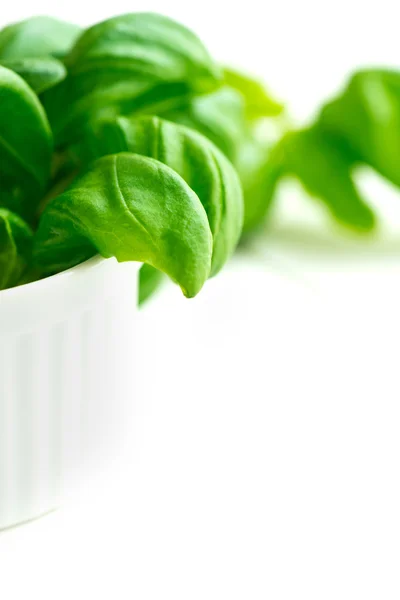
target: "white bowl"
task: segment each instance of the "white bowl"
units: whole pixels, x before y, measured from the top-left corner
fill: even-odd
[[[116,439],[120,438],[126,418],[127,403],[132,400],[132,372],[139,263],[118,263],[114,260],[96,257],[81,265],[47,279],[0,292],[0,529],[33,519],[57,507],[62,497],[69,494],[90,469],[103,463]]]

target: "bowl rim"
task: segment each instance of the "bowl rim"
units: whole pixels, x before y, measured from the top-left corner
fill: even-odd
[[[99,299],[105,300],[114,297],[118,291],[120,282],[127,278],[132,282],[132,290],[137,287],[137,275],[142,263],[132,261],[119,263],[114,257],[107,258],[97,255],[74,267],[44,279],[1,291],[0,296],[0,337],[10,334],[25,333],[56,323],[61,323],[75,314],[91,310]]]
[[[30,290],[40,291],[55,284],[63,282],[74,274],[83,272],[86,270],[95,268],[103,264],[109,259],[105,258],[100,255],[96,255],[81,263],[55,274],[45,277],[41,279],[26,283],[10,288],[0,290],[0,298],[5,299],[17,298],[22,295],[29,293]]]

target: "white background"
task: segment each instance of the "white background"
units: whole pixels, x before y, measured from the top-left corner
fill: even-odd
[[[399,362],[400,250],[396,232],[400,232],[400,220],[395,207],[399,195],[370,175],[364,179],[367,193],[396,223],[378,244],[359,247],[348,241],[341,243],[314,225],[300,226],[296,218],[278,215],[270,235],[251,243],[194,301],[185,301],[176,289],[168,286],[141,314],[138,329],[139,357],[136,364],[137,392],[133,402],[132,434],[118,458],[89,482],[73,504],[43,519],[0,535],[0,597],[12,600],[21,598],[173,600],[314,600],[397,599],[400,595],[400,514],[399,457],[400,403]],[[46,13],[85,24],[125,10],[158,10],[177,18],[195,29],[220,59],[259,73],[299,120],[308,119],[322,99],[335,91],[354,67],[371,64],[398,65],[400,61],[398,15],[393,2],[271,2],[127,2],[115,0],[111,4],[13,1],[0,9],[3,23],[37,13]],[[296,190],[288,190],[286,206],[307,216],[309,207]]]

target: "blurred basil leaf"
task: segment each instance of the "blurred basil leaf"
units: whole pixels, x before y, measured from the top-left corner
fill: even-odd
[[[284,160],[284,154],[282,148],[278,145],[272,148],[268,148],[264,145],[258,144],[253,140],[244,145],[237,166],[238,172],[242,183],[244,194],[244,224],[243,229],[245,233],[254,229],[264,221],[269,211],[274,200],[278,184],[280,180],[286,173],[286,166]]]
[[[322,109],[320,117],[320,127],[332,135],[340,138],[346,142],[353,152],[358,161],[368,164],[396,185],[400,187],[400,171],[399,167],[400,145],[400,72],[386,70],[369,70],[359,72],[355,74],[342,94]]]
[[[250,120],[266,117],[274,117],[280,115],[284,109],[283,105],[279,103],[268,94],[263,83],[243,73],[225,67],[224,72],[224,78],[225,84],[239,92],[243,97],[246,109],[246,117]]]
[[[352,178],[352,171],[355,164],[355,156],[340,141],[327,135],[316,126],[306,129],[287,133],[278,144],[270,150],[264,149],[263,158],[253,160],[253,166],[238,169],[244,186],[245,208],[244,230],[248,232],[263,222],[275,198],[278,185],[284,176],[296,177],[310,195],[320,200],[329,210],[332,216],[343,225],[360,232],[368,232],[375,227],[375,217],[371,209],[360,196]]]
[[[316,127],[294,132],[286,135],[281,142],[281,147],[284,154],[285,172],[298,178],[308,192],[322,201],[328,208],[333,216],[343,224],[360,231],[369,231],[374,227],[375,221],[373,213],[360,196],[354,184],[351,173],[354,162],[354,155],[345,151],[345,148]]]
[[[160,286],[162,282],[164,277],[162,273],[153,267],[145,263],[140,269],[139,276],[139,305],[144,304],[154,293]]]

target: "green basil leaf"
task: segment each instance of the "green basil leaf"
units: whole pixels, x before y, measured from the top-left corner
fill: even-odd
[[[62,62],[52,57],[38,57],[40,58],[0,59],[0,65],[1,65],[15,72],[26,81],[36,94],[40,94],[46,90],[49,89],[64,79],[66,75],[66,70]]]
[[[240,149],[247,132],[248,124],[246,120],[246,110],[243,98],[238,92],[228,87],[223,87],[211,94],[194,98],[187,104],[162,113],[163,118],[187,126],[200,132],[212,141],[231,161],[235,162]]]
[[[238,91],[242,96],[245,102],[246,110],[246,117],[250,120],[266,117],[271,117],[280,115],[283,111],[284,107],[270,96],[262,83],[242,73],[225,67],[224,72],[224,77],[226,85]]]
[[[206,213],[198,197],[179,175],[170,168],[155,159],[128,153],[102,157],[91,165],[86,172],[76,179],[67,191],[53,200],[44,211],[35,238],[34,254],[35,264],[46,272],[56,272],[78,263],[97,252],[106,257],[116,257],[118,261],[138,261],[147,263],[170,276],[172,280],[178,283],[186,296],[192,297],[197,294],[210,274],[212,251],[212,237]]]
[[[372,70],[360,72],[354,75],[344,92],[341,96],[323,108],[320,118],[320,126],[331,134],[342,138],[347,143],[354,153],[357,160],[368,164],[396,185],[400,187],[400,171],[399,167],[400,145],[400,73],[393,71]]]
[[[181,176],[199,198],[205,209],[213,237],[212,276],[219,271],[233,252],[240,237],[243,221],[243,199],[241,185],[236,172],[230,162],[210,141],[200,134],[186,127],[155,117],[144,117],[136,119],[128,119],[122,117],[112,122],[105,123],[98,129],[96,139],[92,138],[92,159],[103,155],[126,151],[156,159],[168,166]]]
[[[115,17],[95,25],[84,32],[66,58],[66,64],[73,73],[86,72],[111,66],[119,67],[132,74],[144,73],[149,77],[158,80],[186,81],[191,71],[193,78],[190,82],[196,91],[207,91],[214,86],[215,78],[220,78],[220,72],[209,54],[196,35],[182,25],[167,17],[154,13],[133,13]]]
[[[139,276],[139,305],[144,304],[155,292],[160,286],[163,280],[163,274],[159,271],[153,267],[145,263],[140,269]]]
[[[33,233],[27,224],[19,217],[6,209],[0,208],[0,289],[5,289],[13,286],[17,284],[27,267],[31,259]]]
[[[163,104],[171,98],[175,104],[189,95],[209,92],[220,84],[221,73],[200,41],[191,31],[170,19],[153,13],[137,13],[120,16],[95,25],[84,32],[64,61],[70,75],[60,85],[44,94],[43,101],[49,116],[58,144],[62,145],[79,138],[83,127],[90,121],[144,109],[149,105],[153,114],[159,111],[154,109],[161,99]]]
[[[342,223],[357,230],[368,231],[374,227],[375,219],[371,210],[360,197],[351,177],[351,171],[355,160],[352,154],[346,154],[343,148],[316,127],[288,134],[281,141],[284,158],[286,172],[298,178],[309,193],[323,201],[335,218]]]
[[[244,224],[243,229],[245,233],[254,229],[264,222],[275,198],[277,186],[280,180],[286,173],[285,157],[281,147],[278,145],[270,149],[250,139],[243,147],[237,166],[238,172],[241,179],[244,192]]]
[[[1,180],[0,195],[0,206],[5,206],[29,220],[31,219],[35,211],[37,203],[46,186],[50,170],[52,150],[52,136],[44,111],[37,97],[28,85],[16,74],[10,70],[0,66],[0,176]]]
[[[49,17],[43,16],[29,18],[17,23],[13,23],[0,31],[0,59],[15,59],[28,58],[34,56],[49,56],[62,57],[67,53],[74,43],[80,32],[80,28],[75,25]]]

